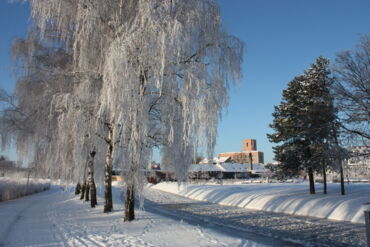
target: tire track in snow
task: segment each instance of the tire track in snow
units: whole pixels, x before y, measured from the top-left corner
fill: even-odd
[[[28,207],[34,203],[35,203],[35,201],[31,201],[31,202],[25,205],[21,210],[16,213],[10,223],[1,234],[0,237],[0,246],[6,246],[7,244],[6,242],[11,231],[15,224],[22,218],[22,214],[26,211]]]
[[[75,209],[79,210],[80,215],[83,214],[89,214],[88,210],[84,210],[81,206],[86,206],[84,205],[79,206],[70,204],[76,204],[76,201],[73,201],[73,196],[69,196],[68,199],[69,199],[67,204],[67,200],[54,207],[49,211],[49,215],[51,220],[58,230],[60,236],[62,236],[64,243],[68,246],[86,246],[84,247],[94,246],[101,247],[106,246],[103,238],[102,241],[95,239],[94,235],[89,233],[88,228],[86,224],[82,222],[78,222],[74,219],[75,215]]]
[[[208,242],[209,243],[214,246],[220,246],[227,247],[227,245],[219,241],[215,238],[210,237],[207,233],[205,233],[199,225],[195,228],[196,230],[196,231],[201,237],[205,238]]]
[[[276,239],[267,239],[266,240],[266,236],[263,236],[265,239],[261,239],[261,236],[257,234],[248,232],[246,229],[236,228],[229,225],[221,224],[217,223],[216,221],[212,222],[201,217],[195,215],[191,213],[187,213],[167,207],[165,207],[169,205],[158,204],[152,201],[146,199],[145,204],[145,211],[163,216],[180,221],[183,221],[188,224],[195,226],[195,231],[201,227],[209,229],[229,236],[233,236],[242,239],[251,243],[253,241],[268,245],[268,246],[281,247],[292,247],[303,246],[297,244],[282,240]],[[212,243],[213,247],[214,246],[226,246],[228,245],[216,239],[210,238],[212,240],[207,242]],[[217,241],[218,245],[213,244],[213,243]],[[273,245],[272,240],[275,241]],[[198,230],[198,234],[200,233]]]
[[[109,217],[110,214],[102,214],[102,209],[99,205],[92,210],[89,205],[81,204],[81,201],[72,195],[70,195],[68,200],[65,200],[65,203],[61,203],[51,211],[53,212],[51,216],[54,222],[59,222],[58,227],[61,233],[67,241],[69,246],[115,246],[144,247],[155,247],[155,245],[148,243],[140,237],[143,236],[153,227],[150,225],[154,224],[154,221],[149,225],[144,228],[142,233],[138,235],[131,235],[126,232],[124,228],[119,229],[118,226],[122,225],[122,219],[115,219],[111,222],[109,222],[109,230],[94,230],[94,228],[88,225],[88,216],[95,214],[100,217]],[[79,215],[82,217],[77,219],[76,220],[75,215]],[[67,206],[67,210],[62,209]]]

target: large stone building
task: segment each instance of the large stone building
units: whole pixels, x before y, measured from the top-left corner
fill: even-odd
[[[264,156],[263,152],[257,151],[257,144],[255,139],[244,139],[243,142],[243,148],[242,152],[233,152],[221,153],[217,156],[220,158],[223,157],[230,157],[231,161],[237,163],[249,163],[252,161],[253,164],[260,163],[264,163]]]

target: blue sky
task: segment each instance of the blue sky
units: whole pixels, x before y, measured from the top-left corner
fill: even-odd
[[[247,138],[257,139],[257,148],[265,153],[265,162],[273,160],[272,144],[267,141],[266,133],[272,133],[268,126],[272,121],[273,106],[279,104],[282,91],[293,77],[300,74],[320,55],[324,56],[333,60],[337,52],[353,48],[357,42],[361,34],[370,34],[370,0],[218,0],[221,6],[223,23],[228,31],[245,42],[246,50],[243,67],[244,76],[241,85],[231,91],[229,108],[220,123],[217,143],[215,153],[241,150],[242,139]],[[0,0],[0,86],[10,91],[14,89],[14,79],[11,75],[11,62],[9,50],[13,39],[25,35],[29,20],[27,6],[20,3],[9,4],[7,0]],[[8,152],[9,157],[14,155]]]
[[[268,126],[272,121],[273,106],[279,104],[282,91],[293,77],[300,74],[321,55],[334,60],[336,52],[353,48],[357,42],[361,34],[370,34],[370,0],[248,0],[220,0],[223,22],[229,32],[238,37],[246,43],[246,52],[243,67],[244,77],[241,86],[231,92],[231,99],[228,112],[220,123],[217,145],[215,153],[230,151],[238,151],[242,149],[241,143],[243,138],[257,138],[257,148],[265,153],[265,162],[273,160],[272,145],[268,140],[265,134],[273,132]]]

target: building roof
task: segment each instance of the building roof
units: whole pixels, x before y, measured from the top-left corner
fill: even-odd
[[[249,170],[249,164],[231,163],[218,163],[214,165],[212,164],[192,164],[189,169],[189,172],[205,172],[212,171],[233,172],[246,172],[259,173],[263,173],[269,171],[261,164],[253,164],[253,171]]]
[[[257,153],[263,153],[262,151],[254,150],[250,150],[252,151],[248,151],[232,152],[227,152],[221,153],[218,155],[227,155],[242,154]]]
[[[219,157],[221,158],[216,157],[211,160],[209,159],[203,159],[203,160],[198,163],[201,164],[205,165],[210,164],[223,163],[228,161],[232,158],[228,156],[226,157]]]

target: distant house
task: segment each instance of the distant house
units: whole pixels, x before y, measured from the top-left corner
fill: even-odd
[[[243,142],[243,150],[240,152],[231,152],[221,153],[217,156],[220,158],[227,157],[229,157],[232,162],[239,163],[264,163],[264,156],[263,152],[257,150],[257,143],[255,139],[244,139]]]
[[[200,179],[217,178],[223,179],[228,178],[245,178],[256,177],[264,175],[270,171],[262,164],[263,162],[263,152],[257,151],[257,145],[256,140],[252,139],[244,139],[243,142],[243,152],[234,152],[222,153],[218,155],[218,157],[211,159],[206,159],[202,160],[199,164],[192,164],[189,169],[189,178],[193,179],[200,178]]]
[[[207,164],[192,164],[189,169],[188,173],[188,177],[192,179],[205,179],[216,178],[220,179],[239,178],[244,178],[257,177],[265,174],[269,171],[261,164],[253,164],[253,168],[251,171],[249,164],[232,163],[222,162]]]
[[[232,158],[233,157],[226,156],[222,157],[216,157],[212,159],[204,159],[199,162],[199,164],[191,164],[188,170],[188,179],[209,179],[213,178],[218,179],[232,179],[236,178],[239,179],[263,176],[270,172],[263,164],[254,163],[252,166],[249,164],[235,163]],[[157,183],[163,181],[176,181],[176,177],[174,171],[161,170],[151,169],[147,177],[149,182],[153,183]]]

